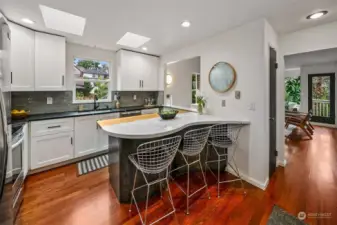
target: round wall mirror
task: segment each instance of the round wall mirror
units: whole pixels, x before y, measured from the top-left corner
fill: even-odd
[[[214,91],[222,93],[226,92],[232,88],[236,81],[236,72],[234,68],[229,63],[223,62],[219,62],[214,65],[210,71],[209,76],[209,81],[210,85]]]

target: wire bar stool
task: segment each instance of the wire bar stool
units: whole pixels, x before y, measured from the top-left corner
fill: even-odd
[[[200,154],[204,148],[207,142],[211,129],[211,127],[204,128],[191,130],[185,133],[183,141],[183,150],[178,150],[184,160],[185,164],[175,169],[170,171],[170,174],[175,171],[187,166],[187,185],[186,192],[175,180],[175,182],[178,187],[186,196],[186,204],[187,202],[186,210],[186,214],[189,215],[189,198],[198,192],[205,188],[209,199],[210,195],[209,193],[205,175],[202,166],[200,159]],[[204,185],[193,193],[190,193],[190,166],[197,163],[199,164],[204,181]],[[192,157],[197,155],[197,159],[191,162],[190,163],[189,157]],[[171,175],[170,177],[173,181],[174,180]]]
[[[235,157],[237,146],[237,141],[240,131],[243,126],[242,124],[219,124],[212,126],[209,140],[207,145],[207,149],[205,165],[207,171],[207,167],[213,175],[217,181],[217,191],[218,199],[220,196],[220,184],[225,183],[240,181],[243,190],[245,195],[246,193],[244,188],[244,184],[237,166],[235,161]],[[226,180],[220,181],[220,163],[227,160],[227,165],[233,170],[238,179]],[[209,145],[211,145],[217,156],[217,160],[208,160],[209,152]],[[217,173],[217,177],[208,165],[210,163],[218,163]],[[232,154],[230,157],[228,149],[232,149]]]
[[[169,200],[172,206],[173,210],[150,224],[153,224],[161,220],[174,213],[175,213],[175,209],[169,185],[168,178],[168,167],[172,162],[176,154],[181,141],[181,136],[174,136],[176,137],[167,138],[159,140],[149,142],[139,145],[137,149],[137,153],[131,154],[129,156],[129,160],[135,165],[136,169],[134,179],[133,188],[131,191],[131,202],[129,211],[131,212],[132,202],[134,201],[137,210],[142,224],[146,225],[147,219],[148,202],[150,186],[158,183],[160,184],[161,197],[162,196],[161,183],[165,181],[168,189],[169,196]],[[147,186],[147,191],[145,211],[144,219],[143,219],[135,197],[133,192],[139,189],[144,187]],[[141,172],[146,183],[146,184],[136,187],[137,174],[139,170]],[[158,175],[158,179],[149,182],[145,174],[150,175]],[[163,172],[167,172],[163,179],[160,174]]]

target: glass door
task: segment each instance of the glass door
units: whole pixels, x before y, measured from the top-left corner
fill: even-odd
[[[308,103],[309,110],[312,110],[313,114],[312,121],[322,123],[335,124],[335,74],[317,74],[309,75],[308,79],[308,83],[309,87],[308,88],[309,92],[308,99]]]

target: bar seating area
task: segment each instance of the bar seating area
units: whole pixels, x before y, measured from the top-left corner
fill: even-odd
[[[220,184],[224,183],[240,181],[242,189],[244,189],[243,182],[239,171],[235,161],[235,155],[237,148],[237,142],[240,131],[243,124],[219,124],[195,129],[188,130],[182,135],[167,138],[159,139],[140,144],[137,148],[137,152],[129,155],[129,159],[136,168],[131,196],[130,213],[134,203],[140,218],[142,225],[150,224],[154,224],[176,212],[170,188],[169,181],[173,181],[184,194],[186,198],[186,215],[190,215],[189,206],[189,199],[197,193],[205,189],[208,199],[211,198],[205,174],[208,170],[213,174],[217,181],[217,197],[220,198]],[[161,217],[150,223],[147,217],[149,198],[151,195],[149,186],[159,185],[161,200],[163,197],[163,190],[167,190],[169,199],[172,209]],[[145,210],[140,210],[135,192],[142,188],[147,188],[147,194],[145,200]],[[187,168],[184,173],[179,175],[186,176],[186,188],[182,187],[172,174],[184,168]],[[191,181],[201,174],[202,183],[198,189],[191,193],[190,186]],[[227,169],[232,170],[232,173],[238,178],[230,180],[220,180],[220,174]],[[183,164],[177,167],[173,168],[172,163],[177,156],[183,158]],[[141,172],[145,184],[136,187],[137,174]],[[224,170],[221,171],[220,166],[221,163],[225,165]],[[201,168],[193,171],[192,166]],[[210,157],[212,150],[216,157]],[[209,166],[216,163],[217,167]],[[142,217],[142,211],[145,211]]]

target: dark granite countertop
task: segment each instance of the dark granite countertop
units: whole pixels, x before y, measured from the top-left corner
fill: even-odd
[[[132,106],[130,107],[125,107],[117,109],[105,109],[93,111],[81,111],[63,112],[55,113],[39,114],[29,115],[27,118],[23,119],[13,119],[12,117],[11,124],[23,123],[33,121],[47,120],[52,119],[56,119],[72,117],[87,116],[91,115],[110,114],[108,113],[123,112],[130,111],[148,109],[159,108],[162,106]]]

